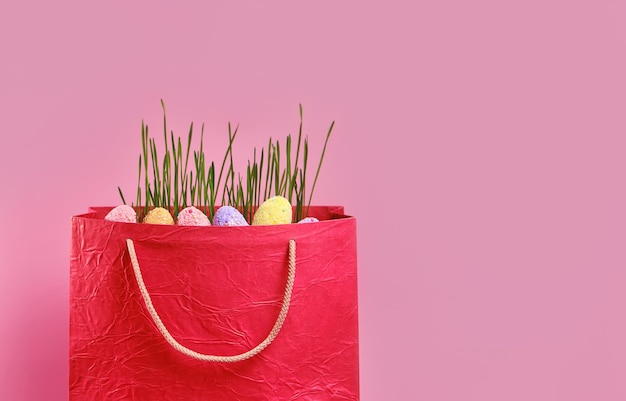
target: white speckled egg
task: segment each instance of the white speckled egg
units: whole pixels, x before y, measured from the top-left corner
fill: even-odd
[[[118,222],[135,223],[137,222],[137,216],[135,210],[131,206],[125,205],[121,205],[112,209],[104,218],[105,220],[110,221]]]

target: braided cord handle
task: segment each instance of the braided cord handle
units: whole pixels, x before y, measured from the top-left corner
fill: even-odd
[[[296,267],[296,240],[289,240],[289,263],[288,276],[281,309],[273,328],[264,340],[256,346],[248,351],[237,355],[229,356],[211,355],[199,353],[184,346],[174,339],[165,326],[153,305],[152,301],[144,282],[136,254],[133,241],[127,238],[127,245],[136,280],[148,311],[159,331],[168,343],[175,349],[185,355],[202,361],[211,362],[222,362],[226,363],[243,361],[254,356],[259,353],[272,343],[279,333],[286,318],[288,312],[295,279]]]

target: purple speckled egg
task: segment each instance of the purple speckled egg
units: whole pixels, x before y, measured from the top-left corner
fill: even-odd
[[[180,211],[177,217],[177,225],[186,226],[210,226],[211,223],[208,217],[200,210],[193,206],[189,206]]]
[[[216,212],[213,218],[213,226],[247,226],[249,225],[242,214],[235,208],[231,206],[221,206]]]
[[[313,217],[307,217],[302,219],[297,223],[310,223],[319,222],[319,220],[317,218]]]
[[[131,206],[125,205],[121,205],[112,209],[104,218],[105,220],[110,221],[116,222],[137,223],[137,216],[135,210]]]

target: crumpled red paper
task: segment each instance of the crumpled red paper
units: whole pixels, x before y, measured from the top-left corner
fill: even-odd
[[[110,222],[102,220],[111,207],[92,208],[89,213],[73,217],[70,268],[70,400],[213,400],[359,400],[357,296],[356,219],[343,214],[343,207],[311,207],[310,214],[322,220],[318,223],[243,227],[184,227]],[[133,240],[144,280],[156,309],[173,337],[185,346],[201,353],[220,355],[233,355],[247,351],[262,341],[272,329],[280,309],[287,277],[289,239],[295,239],[297,244],[297,270],[291,303],[285,323],[273,343],[256,356],[241,362],[229,363],[201,362],[180,353],[171,347],[158,331],[144,304],[133,274],[126,243],[127,237]]]

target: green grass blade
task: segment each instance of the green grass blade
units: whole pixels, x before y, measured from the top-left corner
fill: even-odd
[[[141,206],[141,181],[142,161],[142,157],[140,153],[139,157],[138,172],[137,193],[136,200],[136,204],[138,207]]]
[[[291,163],[291,135],[288,135],[286,139],[286,157],[285,180],[286,178],[285,185],[285,193],[284,197],[291,203],[291,199],[293,187],[291,177],[292,172]]]
[[[275,163],[274,167],[275,181],[274,186],[275,184],[275,194],[276,196],[280,195],[280,145],[278,139],[276,142],[274,155]]]
[[[145,192],[145,203],[144,208],[142,211],[142,218],[148,210],[150,206],[150,198],[148,192],[149,181],[148,158],[148,141],[149,143],[148,134],[148,127],[142,119],[142,147],[144,166],[144,174],[145,184],[144,188]]]
[[[232,136],[231,133],[231,125],[229,121],[228,125],[229,139],[229,144],[220,169],[220,175],[219,173],[217,184],[215,188],[216,191],[220,191],[219,190],[221,183],[223,171],[230,153],[232,152],[232,145],[237,133],[237,128]],[[224,191],[223,194],[222,201],[224,198]],[[227,177],[226,180],[228,179]]]
[[[209,211],[208,209],[210,219],[212,220],[214,215],[215,207],[215,167],[214,162],[211,162],[211,166],[209,167],[207,181],[207,185],[210,192],[209,201]]]
[[[271,137],[270,137],[268,145],[267,160],[267,168],[265,180],[265,185],[262,202],[267,199],[271,190],[271,178],[273,175],[273,143]]]
[[[126,205],[126,202],[121,189],[118,185],[118,191],[124,205]]]
[[[298,165],[300,152],[302,135],[303,123],[303,113],[302,104],[299,104],[299,109],[300,121],[298,135],[298,140],[296,152],[296,156],[294,165],[297,169]],[[297,174],[294,173],[292,177],[292,184],[291,182],[292,187],[295,187],[296,183]],[[291,198],[291,192],[290,194],[290,200]],[[297,204],[297,199],[296,202]]]
[[[333,121],[330,126],[325,140],[324,145],[318,166],[309,197],[307,208],[307,216],[310,207],[313,194],[318,178],[321,168],[326,150],[329,138],[330,138],[332,131],[334,127],[335,121]]]

